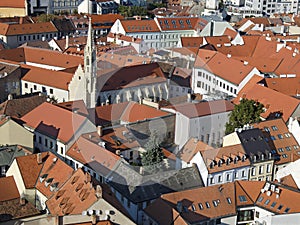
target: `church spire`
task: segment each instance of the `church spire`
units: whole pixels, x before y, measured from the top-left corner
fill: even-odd
[[[84,51],[84,68],[86,84],[86,97],[85,102],[88,108],[92,108],[95,107],[96,103],[96,81],[97,69],[96,54],[96,50],[94,44],[94,38],[91,17],[89,17],[89,22],[88,33],[87,42]]]

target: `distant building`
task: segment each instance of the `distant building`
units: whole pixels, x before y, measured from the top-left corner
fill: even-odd
[[[19,17],[27,16],[28,14],[28,8],[27,1],[25,0],[15,0],[11,1],[7,0],[9,1],[1,1],[0,4],[0,17],[10,17],[21,16]]]

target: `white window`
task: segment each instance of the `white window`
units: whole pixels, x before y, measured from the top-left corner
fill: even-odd
[[[262,165],[260,166],[259,167],[259,174],[262,174],[264,169],[264,166]]]
[[[251,175],[254,176],[255,176],[256,172],[256,168],[254,166],[251,170]]]
[[[270,173],[271,171],[271,164],[267,164],[267,173]]]

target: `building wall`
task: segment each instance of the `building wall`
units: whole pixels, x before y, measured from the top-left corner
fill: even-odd
[[[247,167],[242,167],[229,170],[224,170],[217,173],[209,174],[207,180],[207,185],[209,186],[218,184],[222,184],[230,182],[234,182],[236,180],[248,180],[249,178],[249,171],[250,167],[249,166]]]
[[[263,181],[267,180],[269,181],[273,180],[273,175],[274,161],[273,159],[271,160],[267,160],[259,162],[256,162],[251,165],[251,168],[249,172],[249,180],[259,181]]]
[[[21,76],[22,76],[20,67],[16,68],[16,69],[7,75],[0,73],[0,102],[7,100],[8,95],[11,94],[20,95],[21,93]]]
[[[21,80],[22,92],[22,94],[38,92],[40,92],[50,97],[54,97],[58,102],[62,102],[69,101],[69,92],[66,90],[53,87],[45,85],[27,81]]]
[[[35,204],[38,209],[41,210],[45,210],[46,208],[46,201],[48,200],[46,196],[42,194],[39,190],[36,190],[36,201],[35,203],[37,204]],[[40,182],[39,180],[36,182]]]
[[[205,187],[206,186],[209,184],[207,183],[208,177],[208,171],[205,163],[202,156],[201,156],[200,152],[197,152],[193,158],[191,160],[190,164],[196,164],[202,179]]]
[[[241,142],[236,132],[234,132],[232,133],[227,135],[223,137],[223,144],[224,148],[226,146],[236,145],[237,144],[241,144]]]
[[[127,126],[132,130],[134,130],[139,133],[142,134],[149,136],[154,132],[158,132],[158,133],[161,139],[162,137],[163,143],[164,145],[168,145],[174,143],[175,131],[175,115],[172,114],[167,116],[141,121],[139,121],[135,123],[131,123]]]
[[[1,132],[0,139],[0,144],[3,145],[7,145],[5,144],[12,145],[21,145],[25,147],[32,148],[33,148],[33,134],[20,125],[13,121],[14,120],[9,119],[8,121],[1,126],[0,127],[0,134]]]
[[[27,16],[27,9],[25,8],[12,8],[4,7],[0,7],[0,17],[22,17]]]
[[[18,35],[6,36],[6,44],[10,47],[13,48],[15,48],[29,41],[42,40],[50,40],[55,37],[58,37],[58,32],[50,32],[48,33],[40,33],[30,34]],[[3,40],[4,41],[5,43],[5,40]]]
[[[178,144],[180,149],[184,145],[189,138],[195,137],[209,145],[221,146],[220,145],[225,132],[225,125],[228,120],[228,116],[230,112],[226,112],[222,113],[215,114],[194,118],[188,118],[180,113],[176,113],[176,117],[175,140],[175,144]]]

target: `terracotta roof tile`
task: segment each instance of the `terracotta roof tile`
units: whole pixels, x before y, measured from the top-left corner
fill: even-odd
[[[13,0],[15,1],[7,0],[1,0],[0,3],[0,7],[7,8],[26,8],[26,2],[22,0]]]
[[[160,30],[155,21],[153,20],[120,20],[123,27],[126,33],[130,33],[143,32],[141,33],[148,32],[160,32]]]
[[[20,48],[10,49],[0,51],[0,58],[16,62],[24,63],[33,63],[37,64],[48,65],[58,67],[65,69],[64,68],[78,67],[79,64],[83,64],[83,57],[67,55],[60,52],[51,50],[38,48],[28,47],[24,47]]]
[[[204,37],[181,37],[181,41],[182,47],[199,47],[203,45]]]
[[[66,154],[70,157],[79,162],[92,168],[92,169],[105,176],[112,170],[118,161],[119,161],[120,157],[113,153],[107,150],[103,147],[97,144],[101,142],[95,143],[91,140],[88,140],[94,136],[98,136],[97,133],[92,133],[94,134],[90,134],[83,136],[79,137],[79,139],[68,149]]]
[[[52,153],[50,151],[48,157],[44,163],[40,173],[39,178],[37,181],[35,186],[37,190],[41,192],[47,199],[55,193],[64,183],[67,180],[71,177],[73,172],[73,168],[68,165],[63,161]]]
[[[253,205],[256,201],[259,195],[261,190],[263,187],[265,182],[263,181],[236,181],[235,184],[236,189],[235,190],[237,207],[238,206]],[[243,201],[245,200],[239,197],[240,196],[245,196],[246,201]]]
[[[44,22],[42,23],[36,23],[16,24],[4,24],[6,25],[1,24],[0,27],[0,34],[6,36],[12,36],[28,34],[33,34],[48,33],[59,32],[51,22]]]
[[[293,180],[293,176],[290,174],[286,176],[281,178],[280,181],[281,184],[287,186],[291,187],[297,190],[298,188],[298,187],[294,179]]]
[[[0,104],[0,114],[4,114],[12,117],[19,118],[23,116],[44,102],[46,102],[47,98],[46,96],[32,95],[25,95],[20,98],[12,99],[13,100],[8,100]]]
[[[212,147],[199,140],[194,138],[190,138],[185,144],[182,148],[182,150],[177,153],[177,155],[182,161],[186,162],[190,162],[190,161],[194,156],[197,152],[202,151],[200,150],[212,149]]]
[[[34,67],[32,66],[22,65],[22,69],[23,68],[29,69],[27,73],[23,76],[22,80],[25,81],[35,83],[52,87],[68,91],[68,86],[73,77],[73,74],[59,71],[55,71],[41,68]]]
[[[300,101],[297,99],[281,93],[268,88],[250,81],[244,87],[239,93],[237,97],[233,100],[235,104],[239,104],[240,99],[243,98],[252,99],[262,103],[267,110],[260,115],[264,118],[274,118],[276,115],[276,113],[282,114],[282,117],[285,122],[288,121],[289,118],[294,112],[299,105]]]
[[[10,177],[4,177],[0,178],[0,202],[8,201],[9,200],[16,199],[20,197],[19,191],[18,190],[13,176],[8,176]]]
[[[268,183],[270,186],[275,185],[275,191],[277,187],[279,192],[280,193],[277,193],[269,188],[269,191],[264,191],[262,194],[261,192],[257,201],[256,200],[256,205],[269,211],[278,214],[295,213],[299,213],[300,211],[300,206],[299,208],[300,203],[299,192],[285,187],[280,185],[279,187],[277,184]]]
[[[195,103],[185,103],[174,106],[170,106],[173,108],[178,112],[182,113],[184,115],[189,118],[193,118],[198,117],[210,115],[225,112],[232,111],[234,107],[234,106],[231,102],[224,100],[217,100],[213,101]]]
[[[21,118],[26,124],[28,126],[35,129],[40,132],[62,141],[66,143],[68,142],[87,119],[80,115],[69,111],[62,108],[49,103],[44,103],[39,106]]]
[[[241,160],[241,157],[239,157],[239,160],[235,161],[236,156],[245,155],[245,151],[240,143],[239,145],[238,145],[228,146],[215,149],[206,149],[200,150],[201,154],[208,169],[209,173],[214,173],[226,170],[243,167],[250,166],[250,162],[249,158],[246,158],[246,160]],[[219,164],[219,162],[220,161],[223,163]],[[211,163],[213,163],[213,166],[211,166]]]
[[[48,157],[48,153],[46,152],[42,153],[41,152],[42,161],[43,162],[39,164],[37,160],[37,154],[30,155],[26,156],[17,157],[16,160],[26,189],[31,189],[35,187],[36,182],[38,178],[44,162],[45,162]]]
[[[254,127],[259,129],[262,130],[264,136],[268,142],[269,145],[272,150],[276,150],[277,154],[281,157],[278,161],[275,161],[276,164],[284,164],[295,161],[300,158],[300,151],[298,143],[297,142],[294,137],[289,131],[282,118],[278,118],[280,119],[276,119],[263,121],[257,124],[253,124]],[[298,146],[298,147],[295,148],[294,146]],[[274,140],[272,139],[277,138]]]
[[[67,180],[63,186],[48,200],[47,199],[46,204],[51,214],[60,216],[70,214],[70,215],[81,214],[85,210],[86,210],[93,204],[97,201],[96,193],[94,188],[90,180],[90,175],[87,175],[82,169],[78,169],[72,176],[71,178]]]
[[[58,103],[57,106],[61,107],[68,110],[72,112],[76,112],[81,115],[86,116],[90,115],[89,114],[85,104],[83,100],[78,100],[74,101],[71,101]]]
[[[229,57],[223,54],[218,52],[214,54],[213,53],[212,51],[200,49],[198,52],[197,59],[196,57],[195,67],[199,68],[203,67],[202,68],[234,84],[240,84],[243,80],[255,67],[254,67],[250,65],[246,65],[242,62],[238,60]],[[227,72],[230,71],[230,73]]]
[[[105,74],[100,75],[97,80],[97,86],[102,88],[101,91],[117,90],[120,89],[149,84],[166,82],[166,78],[161,69],[157,63],[149,63],[151,64],[146,64],[131,66],[124,67],[112,72]]]

